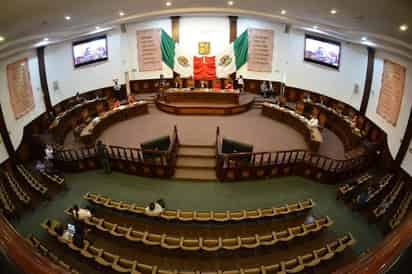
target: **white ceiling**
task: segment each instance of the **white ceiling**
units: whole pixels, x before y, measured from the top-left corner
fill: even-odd
[[[128,22],[146,20],[151,18],[177,15],[210,13],[226,15],[253,16],[264,18],[273,21],[288,23],[297,28],[309,28],[316,24],[324,31],[342,39],[359,43],[362,36],[367,36],[373,46],[380,47],[411,57],[412,53],[412,0],[234,0],[234,6],[228,6],[226,0],[171,0],[172,6],[167,8],[164,0],[68,0],[2,0],[0,14],[0,35],[7,39],[0,44],[0,55],[33,46],[47,36],[53,42],[75,37],[89,32],[94,29],[96,25],[111,27]],[[401,32],[398,27],[402,24],[407,24],[410,29],[405,32]],[[329,13],[333,7],[339,12],[335,15]],[[288,10],[286,15],[279,14],[281,9]],[[67,15],[73,17],[69,22],[63,18]],[[118,16],[121,10],[127,14],[123,17]]]

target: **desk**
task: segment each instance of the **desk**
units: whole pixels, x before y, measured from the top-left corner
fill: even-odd
[[[123,105],[117,108],[104,113],[100,116],[93,119],[82,131],[80,135],[81,141],[87,145],[93,145],[101,133],[103,131],[111,125],[118,122],[123,121],[128,119],[139,115],[148,112],[148,105],[145,101],[141,101],[131,104],[127,105]]]
[[[66,135],[69,131],[73,129],[79,119],[81,119],[81,113],[87,109],[89,116],[95,116],[97,113],[97,106],[100,104],[106,105],[106,98],[97,98],[92,100],[88,100],[76,105],[59,114],[50,125],[49,128],[50,131],[58,143],[63,143]]]
[[[317,127],[311,127],[307,118],[289,109],[275,105],[277,104],[263,103],[262,113],[263,115],[279,121],[289,125],[304,135],[306,141],[311,151],[317,152],[321,143],[323,142],[323,138],[321,133]]]
[[[239,105],[239,98],[240,92],[237,90],[220,90],[216,91],[211,89],[197,89],[193,90],[187,89],[177,89],[173,88],[167,90],[164,94],[164,99],[166,103],[179,103],[202,104],[214,104]]]

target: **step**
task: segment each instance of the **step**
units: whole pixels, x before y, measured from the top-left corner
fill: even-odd
[[[204,168],[215,169],[216,165],[216,159],[212,158],[198,157],[184,157],[186,156],[180,157],[178,155],[176,163],[176,167],[189,168]]]
[[[216,175],[216,171],[213,169],[203,169],[183,168],[176,168],[174,178],[180,180],[184,180],[205,181],[215,181],[217,180]]]
[[[178,156],[188,156],[201,157],[214,158],[215,156],[215,147],[182,147],[180,146],[177,153]]]

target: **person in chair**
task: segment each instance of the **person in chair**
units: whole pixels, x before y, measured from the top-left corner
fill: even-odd
[[[164,210],[164,208],[157,202],[151,202],[145,209],[145,213],[150,216],[159,216]]]

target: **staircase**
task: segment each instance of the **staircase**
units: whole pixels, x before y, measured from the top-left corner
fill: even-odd
[[[187,145],[181,144],[178,148],[177,156],[175,173],[174,178],[180,180],[208,181],[217,181],[215,167],[216,169],[216,149],[214,145]]]

